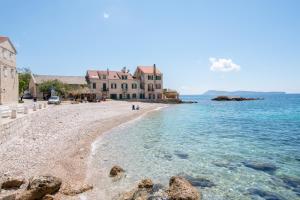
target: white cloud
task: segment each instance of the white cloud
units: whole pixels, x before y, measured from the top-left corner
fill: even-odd
[[[211,65],[210,70],[213,71],[230,72],[228,71],[238,71],[240,70],[240,66],[236,64],[230,59],[221,58],[217,59],[217,58],[212,57],[208,59],[211,63]]]
[[[107,19],[111,16],[107,13],[105,12],[104,11],[103,16],[106,20]]]

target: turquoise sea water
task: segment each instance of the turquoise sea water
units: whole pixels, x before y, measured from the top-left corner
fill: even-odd
[[[191,179],[201,192],[204,200],[220,199],[264,199],[269,200],[300,199],[300,95],[269,95],[258,101],[230,102],[214,102],[207,96],[183,96],[182,99],[197,100],[199,104],[189,104],[173,105],[157,111],[152,112],[141,118],[112,130],[109,134],[106,134],[95,143],[90,165],[90,178],[101,192],[98,195],[98,199],[113,199],[117,192],[130,189],[139,179],[147,177],[151,178],[157,183],[161,183],[167,186],[169,178],[174,175],[182,175]],[[113,182],[110,178],[99,178],[107,175],[111,167],[116,164],[122,166],[126,171],[126,177],[120,181]]]

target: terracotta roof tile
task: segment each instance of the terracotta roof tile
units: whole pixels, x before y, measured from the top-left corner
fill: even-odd
[[[9,38],[8,37],[0,36],[0,43],[1,43],[8,40]]]
[[[153,74],[154,72],[154,66],[138,66],[137,68],[143,72],[144,73],[149,74]],[[161,74],[161,73],[157,67],[156,70],[156,74]]]

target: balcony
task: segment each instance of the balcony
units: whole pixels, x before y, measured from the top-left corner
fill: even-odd
[[[148,88],[148,91],[154,91],[154,88]]]
[[[128,90],[129,89],[125,87],[123,88],[122,89],[123,92],[127,92]]]
[[[101,91],[104,92],[108,92],[109,90],[109,88],[102,88]]]

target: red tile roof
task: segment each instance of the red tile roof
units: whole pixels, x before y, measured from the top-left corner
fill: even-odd
[[[0,43],[1,43],[8,40],[9,38],[8,37],[0,36]]]
[[[0,36],[0,43],[7,41],[9,42],[15,52],[16,54],[17,52],[14,46],[8,37],[2,36]]]
[[[153,74],[154,72],[154,66],[138,66],[137,68],[144,73],[149,74]],[[161,73],[157,67],[156,70],[156,74],[161,74]]]
[[[130,73],[119,71],[114,71],[108,70],[110,71],[105,70],[107,71],[99,70],[88,70],[87,72],[87,76],[90,78],[94,78],[99,79],[99,76],[103,75],[107,75],[109,80],[115,80],[122,79],[122,75],[127,75],[127,79],[132,81],[133,77]]]

